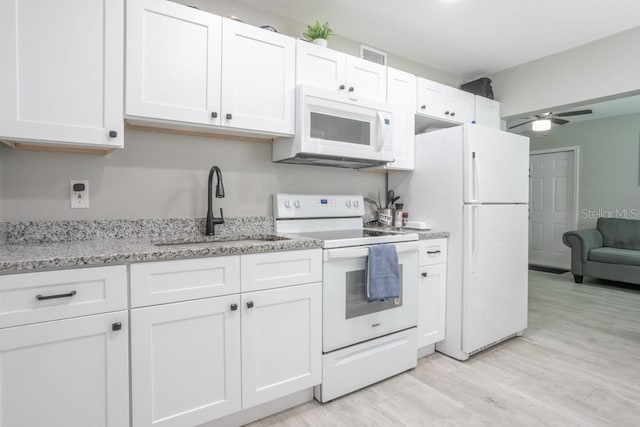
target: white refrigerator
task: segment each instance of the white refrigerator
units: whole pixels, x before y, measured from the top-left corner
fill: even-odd
[[[410,220],[425,221],[435,230],[450,232],[448,247],[445,339],[436,345],[436,350],[459,360],[465,360],[471,355],[515,335],[520,335],[527,326],[528,260],[529,138],[473,124],[466,124],[456,127],[443,129],[416,136],[415,168],[413,172],[395,172],[389,174],[388,186],[401,196]]]

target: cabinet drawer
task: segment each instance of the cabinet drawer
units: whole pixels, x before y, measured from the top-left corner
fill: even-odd
[[[430,239],[428,240],[423,240],[419,242],[419,264],[420,266],[437,264],[446,262],[447,256],[447,239]]]
[[[227,256],[225,257],[216,257],[134,264],[130,265],[131,281],[131,307],[139,307],[160,304],[239,293],[240,285],[240,256]]]
[[[126,266],[112,266],[91,268],[5,275],[0,277],[0,328],[120,310],[127,309],[127,281]]]
[[[317,248],[309,250],[278,252],[242,255],[242,292],[246,292],[300,284],[318,282],[322,281],[322,250]]]

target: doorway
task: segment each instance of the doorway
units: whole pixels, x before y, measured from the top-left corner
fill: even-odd
[[[578,170],[579,146],[545,150],[531,151],[530,156],[530,182],[529,195],[530,199],[529,232],[529,264],[534,266],[566,270],[570,270],[571,260],[571,250],[563,244],[562,237],[565,231],[576,230],[578,217]]]

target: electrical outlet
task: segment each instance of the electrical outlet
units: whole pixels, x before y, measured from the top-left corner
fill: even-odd
[[[85,208],[89,208],[89,184],[88,180],[70,180],[70,205],[72,209]]]

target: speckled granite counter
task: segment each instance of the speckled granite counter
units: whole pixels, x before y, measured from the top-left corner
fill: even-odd
[[[125,221],[69,221],[61,222],[4,224],[5,242],[0,247],[0,274],[29,271],[104,265],[127,264],[137,262],[168,260],[288,250],[321,248],[321,241],[310,239],[286,239],[272,234],[271,221],[262,217],[253,219],[247,218],[237,221],[227,219],[226,230],[222,226],[218,236],[206,237],[200,230],[201,220],[180,220],[176,222],[162,220],[163,224],[153,223],[149,225],[171,225],[167,228],[143,227],[148,223],[143,220]],[[110,229],[111,237],[102,237]],[[120,237],[114,239],[113,233]]]

